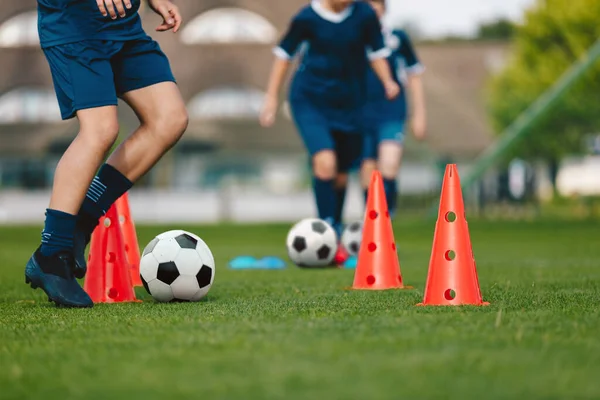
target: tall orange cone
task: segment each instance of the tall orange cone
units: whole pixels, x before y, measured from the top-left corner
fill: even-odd
[[[423,303],[418,305],[448,306],[453,305],[488,305],[489,303],[483,302],[480,289],[465,213],[459,175],[455,164],[447,165],[443,182],[438,215],[434,236],[428,275]]]
[[[358,261],[352,289],[374,290],[401,289],[405,288],[401,274],[391,220],[388,210],[382,178],[379,171],[375,171],[371,178],[363,227],[363,237],[358,257]]]
[[[142,286],[139,270],[140,266],[140,253],[138,241],[134,223],[132,218],[127,193],[126,193],[115,202],[115,205],[124,240],[124,247],[127,259],[130,266],[130,273],[132,282],[134,286]]]
[[[84,285],[84,289],[95,303],[112,303],[137,301],[135,295],[131,281],[130,270],[124,250],[124,240],[118,220],[117,210],[113,205],[101,220],[92,235],[90,250],[88,258],[88,270]]]

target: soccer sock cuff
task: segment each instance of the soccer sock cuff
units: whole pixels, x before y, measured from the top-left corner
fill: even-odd
[[[109,164],[104,164],[94,178],[84,200],[79,214],[83,221],[88,221],[88,223],[95,222],[94,226],[102,216],[104,216],[113,203],[118,199],[132,187],[133,183],[120,172]]]
[[[73,236],[77,220],[77,216],[53,209],[47,209],[44,229],[42,232],[41,247],[41,251],[44,256],[50,256],[61,251],[70,251],[73,247]]]

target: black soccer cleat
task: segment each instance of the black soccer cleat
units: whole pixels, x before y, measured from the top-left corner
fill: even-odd
[[[87,268],[87,261],[85,255],[85,251],[91,239],[91,234],[86,234],[84,230],[81,227],[77,226],[73,238],[73,254],[74,258],[73,269],[73,274],[77,279],[81,279],[86,276]]]
[[[74,277],[73,272],[75,262],[73,256],[70,252],[61,252],[49,257],[43,255],[39,247],[27,263],[25,270],[25,282],[30,285],[33,289],[40,288],[47,294],[49,301],[53,302],[58,306],[74,308],[84,308],[93,307],[93,302],[86,292],[83,290]]]

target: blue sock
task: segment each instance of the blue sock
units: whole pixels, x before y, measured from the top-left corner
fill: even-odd
[[[104,164],[94,178],[83,202],[79,215],[81,224],[91,233],[97,224],[99,219],[104,216],[113,203],[129,190],[134,185],[125,176],[109,164]]]
[[[73,236],[77,220],[77,216],[60,211],[51,209],[47,209],[44,230],[42,231],[41,252],[44,256],[51,256],[62,251],[72,251],[73,245]]]
[[[396,179],[383,179],[384,187],[389,214],[393,216],[395,214],[397,205],[397,198],[398,194],[397,183]]]
[[[343,225],[343,211],[346,197],[347,187],[343,186],[345,187],[339,188],[335,188],[336,198],[336,212],[334,218],[334,227],[337,233],[338,233],[338,237],[342,237],[341,236]]]
[[[320,218],[333,225],[335,224],[336,206],[337,198],[333,180],[322,180],[317,178],[313,178],[313,187],[319,218]]]

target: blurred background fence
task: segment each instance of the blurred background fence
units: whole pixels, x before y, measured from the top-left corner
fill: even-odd
[[[426,71],[424,80],[428,110],[428,139],[425,144],[408,140],[403,167],[399,176],[402,213],[429,216],[435,207],[445,163],[458,163],[461,175],[470,182],[464,191],[470,212],[492,217],[534,217],[553,205],[580,216],[592,216],[598,212],[595,203],[600,193],[600,69],[598,61],[600,7],[598,0],[524,0],[514,2],[512,15],[503,15],[497,4],[475,5],[463,0],[465,7],[487,7],[489,18],[472,22],[468,32],[427,34],[428,19],[412,20],[410,10],[434,6],[435,0],[427,0],[418,5],[411,1],[391,0],[388,24],[406,29],[412,35]],[[271,51],[292,15],[306,0],[230,0],[226,5],[210,0],[179,0],[186,22],[180,35],[152,34],[158,18],[144,7],[141,12],[146,27],[168,55],[190,112],[190,127],[183,140],[131,192],[132,213],[138,222],[240,222],[291,221],[314,214],[308,161],[284,103],[276,127],[262,130],[256,123],[272,58]],[[4,0],[0,15],[0,223],[41,223],[48,199],[54,166],[78,130],[76,121],[60,121],[49,72],[39,46],[35,0]],[[352,176],[346,218],[355,220],[362,216],[362,195],[356,176]],[[136,127],[135,115],[126,106],[120,107],[121,140]],[[577,74],[559,90],[547,94],[568,71]],[[538,103],[543,94],[552,102]],[[523,122],[523,112],[533,120]],[[446,18],[460,18],[449,13]]]

